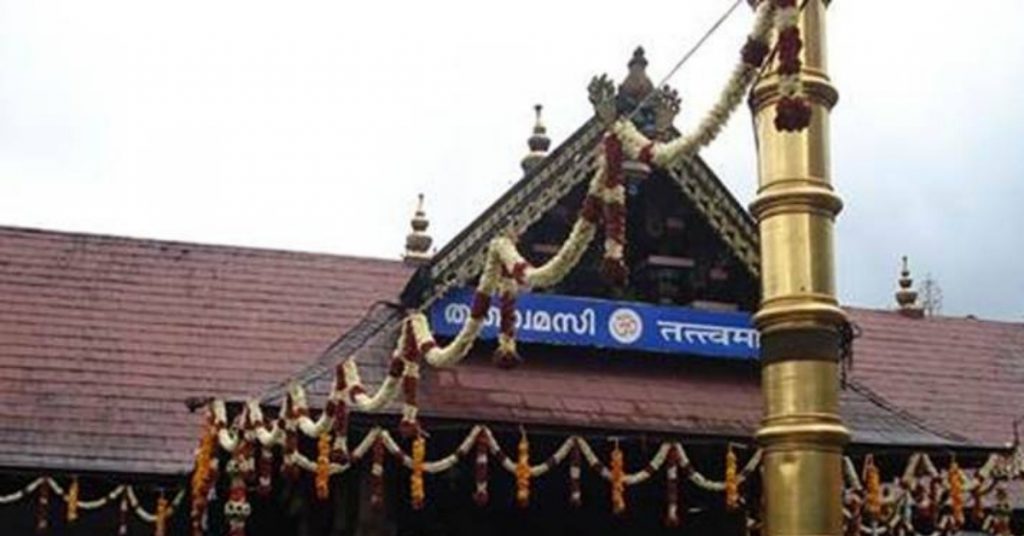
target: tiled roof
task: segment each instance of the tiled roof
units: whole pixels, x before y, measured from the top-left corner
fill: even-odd
[[[183,402],[189,396],[251,397],[302,368],[360,320],[375,301],[393,299],[411,272],[397,261],[156,241],[0,227],[0,467],[38,467],[145,473],[186,472],[197,435],[197,420],[189,415]]]
[[[855,343],[853,377],[895,405],[922,418],[927,422],[970,438],[972,442],[990,445],[1003,445],[1013,440],[1013,421],[1024,414],[1024,324],[949,317],[908,318],[894,312],[854,308],[848,312],[864,333]]]
[[[186,397],[215,395],[236,399],[279,392],[281,382],[290,377],[329,377],[334,363],[356,350],[371,384],[389,347],[396,310],[374,302],[395,299],[411,272],[395,261],[178,243],[9,228],[0,230],[0,466],[168,474],[187,470],[197,425],[182,403]],[[454,370],[424,373],[422,403],[426,416],[521,423],[747,437],[757,426],[761,410],[756,368],[644,355],[615,360],[596,352],[567,352],[523,345],[527,363],[513,372],[496,370],[480,355]],[[1024,400],[1024,324],[943,318],[911,320],[890,312],[852,309],[850,314],[865,332],[855,345],[854,385],[843,397],[843,412],[859,443],[940,444],[956,432],[976,444],[1000,444],[1010,439],[1011,424]]]
[[[696,436],[750,438],[759,425],[762,411],[758,369],[756,365],[645,354],[625,356],[620,353],[520,345],[526,362],[513,370],[500,370],[488,361],[489,348],[479,348],[459,366],[422,375],[419,399],[422,416],[429,418],[628,431],[637,431]],[[852,384],[841,395],[841,411],[855,442],[862,445],[915,446],[961,446],[964,439],[930,426],[891,406],[865,386]],[[397,321],[371,338],[357,356],[364,382],[375,386],[385,375],[387,358],[397,335]],[[321,404],[332,384],[333,373],[325,371],[317,379],[308,382],[312,402]],[[398,410],[396,405],[383,411],[390,414]]]

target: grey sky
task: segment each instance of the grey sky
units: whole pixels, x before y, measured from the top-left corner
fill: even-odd
[[[633,46],[645,45],[657,79],[725,8],[731,0],[548,2],[532,0],[502,3],[437,0],[429,2],[83,1],[0,1],[0,223],[172,239],[390,257],[399,255],[415,193],[425,191],[434,238],[447,241],[516,178],[535,101],[546,104],[546,121],[557,144],[591,114],[584,90],[591,75],[606,72],[620,79]],[[833,175],[847,206],[838,224],[839,287],[846,303],[890,307],[900,254],[909,254],[915,275],[934,274],[945,291],[945,313],[1020,320],[1024,317],[1024,217],[1019,207],[1024,198],[1024,107],[1019,100],[1024,81],[1024,3],[1019,0],[899,0],[835,0],[831,9],[831,71],[842,96],[833,121]],[[745,7],[738,11],[671,83],[684,95],[681,129],[688,130],[714,101],[753,17]],[[756,182],[749,114],[744,108],[704,156],[744,204],[751,199]]]

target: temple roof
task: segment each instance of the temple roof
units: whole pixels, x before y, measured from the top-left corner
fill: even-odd
[[[594,349],[577,352],[537,345],[522,345],[525,362],[514,370],[499,370],[489,360],[490,347],[483,345],[455,368],[431,370],[422,376],[419,399],[423,418],[453,421],[523,424],[550,427],[627,431],[693,437],[710,436],[750,440],[759,425],[762,415],[759,370],[756,364],[723,363],[712,360],[646,354],[624,355],[620,352]],[[841,412],[856,444],[895,447],[972,447],[972,440],[941,428],[895,406],[855,379],[841,393]],[[330,365],[350,354],[357,358],[364,382],[375,387],[384,377],[397,334],[398,314],[369,338],[362,332],[351,339],[365,341],[357,352],[327,352],[315,369],[301,374],[315,407],[322,404],[333,384],[334,372]],[[279,404],[284,393],[284,384],[264,394],[263,403]],[[399,414],[399,405],[384,409],[384,414]],[[370,321],[380,322],[380,315]]]
[[[0,416],[0,467],[163,474],[187,472],[199,424],[182,403],[188,397],[222,396],[234,399],[273,393],[290,377],[310,384],[332,375],[335,363],[354,353],[365,368],[364,379],[371,384],[389,347],[398,310],[376,301],[394,299],[409,277],[409,270],[396,261],[9,228],[0,228],[0,397],[5,409]],[[750,436],[760,413],[755,367],[728,370],[713,362],[644,355],[612,361],[603,356],[569,357],[524,344],[525,366],[504,372],[477,356],[455,370],[424,373],[423,410],[428,417],[524,422],[698,435]],[[1024,401],[1021,378],[1024,355],[1024,324],[949,318],[907,319],[893,312],[853,308],[848,311],[864,332],[855,345],[854,387],[843,392],[843,413],[863,444],[949,444],[1000,445],[1011,440],[1012,422]]]
[[[375,301],[393,299],[411,271],[398,261],[206,245],[0,227],[0,411],[0,467],[177,474],[188,470],[199,424],[183,403],[187,397],[249,397],[305,366],[343,333],[352,332]]]

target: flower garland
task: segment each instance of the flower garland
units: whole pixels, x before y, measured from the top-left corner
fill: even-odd
[[[871,519],[879,519],[882,511],[882,490],[881,485],[880,472],[875,465],[873,456],[869,454],[865,457],[864,466],[864,478],[866,490],[865,493],[865,509]]]
[[[272,489],[273,453],[270,449],[264,446],[259,449],[259,456],[257,464],[257,484],[256,491],[259,496],[266,497],[271,493]]]
[[[603,144],[606,167],[605,171],[603,217],[605,225],[605,252],[601,267],[601,272],[607,282],[614,286],[621,287],[625,285],[628,273],[624,260],[624,254],[626,230],[625,179],[623,168],[623,154],[622,143],[616,135],[610,132],[604,137]]]
[[[478,433],[474,439],[476,452],[475,456],[474,471],[474,476],[475,482],[473,499],[475,504],[481,507],[486,505],[489,501],[488,480],[489,463],[488,456],[490,446],[488,436],[482,433]]]
[[[73,477],[72,482],[65,496],[65,501],[67,506],[66,515],[66,520],[68,524],[74,523],[78,519],[79,499],[79,482],[77,477]]]
[[[678,475],[679,457],[677,449],[670,449],[667,462],[668,466],[666,473],[666,510],[664,520],[665,526],[669,528],[678,528],[681,524],[679,502],[679,494]]]
[[[737,458],[734,452],[731,443],[727,449],[725,461],[725,502],[727,510],[732,511],[736,510],[739,506],[740,501],[739,496],[739,482],[737,472]]]
[[[128,525],[129,503],[127,495],[123,495],[120,502],[118,520],[118,536],[127,536],[128,532]]]
[[[383,500],[384,484],[383,480],[384,462],[384,442],[379,434],[374,440],[372,452],[371,481],[371,489],[370,502],[372,507],[379,510],[383,508]]]
[[[530,491],[530,483],[531,473],[529,461],[529,443],[524,430],[517,446],[517,461],[515,469],[516,485],[516,504],[521,508],[525,508],[529,505]]]
[[[242,440],[237,445],[227,466],[227,471],[230,480],[228,498],[224,505],[224,514],[229,526],[228,536],[244,536],[246,522],[251,512],[251,506],[247,499],[247,486],[244,476],[248,462],[246,458],[251,445],[247,448],[248,442]]]
[[[515,308],[518,289],[510,273],[502,278],[502,282],[500,286],[500,294],[499,307],[500,317],[497,348],[492,360],[501,368],[512,368],[519,364],[522,360],[517,351],[515,338],[516,330],[516,313]]]
[[[951,514],[954,528],[959,528],[963,526],[965,521],[963,496],[964,488],[964,478],[955,457],[952,457],[948,471],[948,480],[949,500],[951,508]]]
[[[776,1],[770,0],[759,3],[752,30],[741,51],[740,58],[718,100],[692,134],[681,136],[669,142],[655,142],[645,137],[629,119],[603,115],[603,120],[610,125],[610,132],[616,135],[622,143],[626,157],[662,167],[669,167],[681,159],[690,157],[714,141],[739,105],[756,78],[769,50],[768,41],[776,11]],[[600,117],[602,103],[596,102]],[[595,79],[592,85],[602,83],[600,79]],[[610,95],[614,98],[614,86]]]
[[[422,509],[425,503],[424,468],[424,463],[426,452],[426,440],[424,436],[420,435],[413,441],[412,448],[412,471],[410,477],[410,497],[413,510],[418,510]]]
[[[161,490],[158,496],[156,506],[156,510],[154,526],[154,536],[166,536],[166,523],[168,515],[168,511],[169,507],[168,502]]]
[[[39,489],[37,500],[36,512],[37,516],[36,523],[36,530],[37,534],[45,534],[49,525],[49,508],[50,486],[42,485]]]
[[[803,44],[798,23],[799,13],[795,0],[773,0],[777,9],[776,24],[778,31],[777,46],[779,55],[778,68],[780,98],[776,105],[776,113],[774,124],[777,130],[787,132],[797,132],[806,128],[810,123],[812,111],[802,94],[800,82],[801,63],[800,54]]]
[[[329,434],[325,432],[319,436],[317,444],[317,462],[315,478],[315,483],[316,498],[321,501],[326,500],[329,496],[329,483],[330,475],[329,471],[330,457],[330,438]]]
[[[193,471],[191,479],[191,497],[190,522],[193,536],[203,536],[203,519],[207,510],[209,492],[215,480],[214,475],[216,461],[213,456],[216,438],[216,428],[212,412],[209,408],[206,412],[205,421],[201,429],[200,441],[196,451]]]
[[[610,460],[611,474],[611,501],[613,514],[618,515],[624,514],[626,510],[624,472],[624,455],[621,449],[618,441],[615,441]]]
[[[402,331],[405,336],[400,336],[400,355],[403,365],[403,371],[401,383],[404,400],[402,418],[399,425],[399,431],[403,437],[413,437],[419,435],[420,431],[417,419],[418,412],[417,395],[419,376],[420,351],[416,339],[412,335],[410,327],[411,320],[407,319],[403,323]]]
[[[570,479],[570,505],[578,509],[582,505],[581,476],[581,467],[580,469],[581,455],[580,448],[578,442],[573,440],[570,454],[570,467],[569,471]]]

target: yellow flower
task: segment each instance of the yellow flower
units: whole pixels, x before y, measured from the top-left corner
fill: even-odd
[[[625,491],[624,454],[616,440],[611,456],[610,470],[611,476],[611,497],[613,513],[617,515],[621,514],[625,511],[626,507],[624,491]]]
[[[413,441],[412,448],[412,463],[413,461],[412,473],[410,477],[410,495],[413,508],[418,510],[423,507],[425,500],[424,475],[424,463],[426,451],[426,440],[421,434]]]
[[[315,480],[316,497],[320,500],[325,500],[329,497],[330,459],[330,434],[326,432],[320,435],[318,439],[318,450]]]
[[[873,456],[869,454],[865,459],[865,467],[864,467],[866,495],[865,506],[866,511],[872,518],[877,519],[880,517],[882,508],[881,487],[881,482],[880,473],[873,460]]]
[[[517,448],[518,453],[515,473],[516,475],[516,500],[519,507],[524,508],[528,506],[530,494],[530,476],[529,449],[529,443],[524,432],[522,436]]]
[[[725,501],[727,509],[734,510],[739,506],[739,495],[737,469],[737,458],[731,445],[727,449],[725,465],[725,480],[724,484],[725,490]]]
[[[70,485],[65,498],[67,505],[67,514],[66,518],[68,523],[71,523],[77,520],[78,516],[79,500],[79,483],[77,477],[74,477]]]

